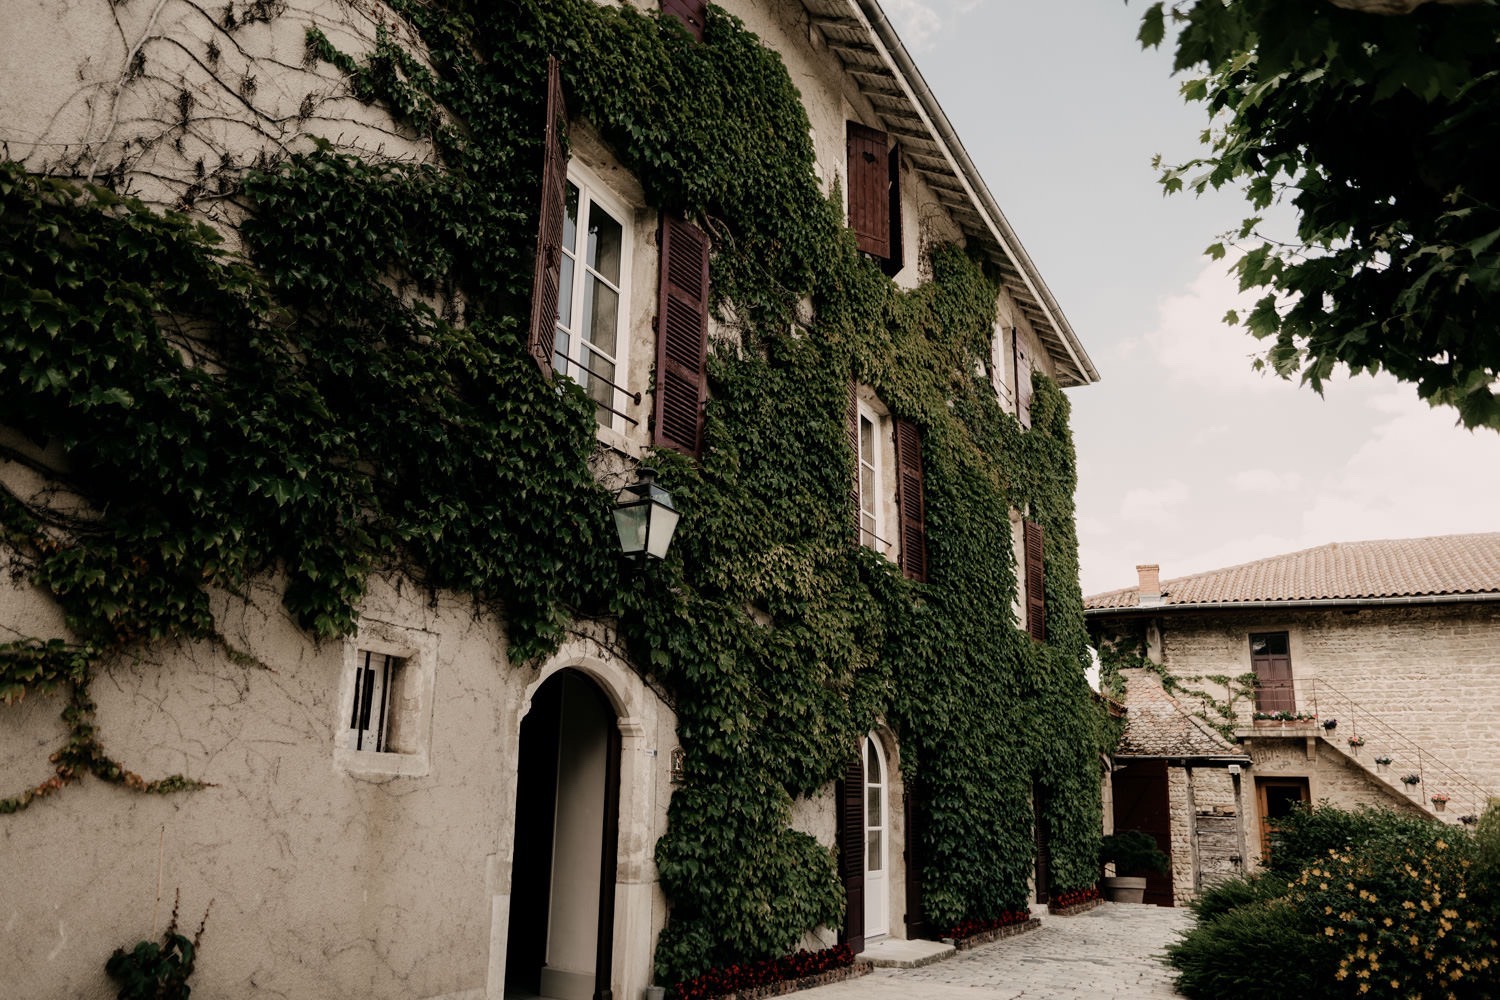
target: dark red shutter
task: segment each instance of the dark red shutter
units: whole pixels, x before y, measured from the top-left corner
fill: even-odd
[[[838,821],[839,857],[839,876],[844,885],[846,901],[846,914],[841,940],[858,953],[864,950],[864,915],[865,831],[864,808],[865,782],[863,761],[857,757],[847,765],[843,780],[838,783],[837,796],[840,803]]]
[[[1016,384],[1017,416],[1023,428],[1029,429],[1031,425],[1032,371],[1031,359],[1024,345],[1018,328],[1012,328],[1013,362]]]
[[[1026,628],[1031,637],[1039,641],[1046,641],[1045,614],[1044,537],[1042,525],[1028,519],[1023,521],[1023,533],[1025,560]]]
[[[890,257],[890,163],[886,133],[855,122],[847,122],[847,156],[849,224],[856,234],[858,249],[881,258]]]
[[[855,539],[857,544],[862,541],[861,498],[860,480],[862,473],[860,462],[860,438],[857,384],[851,376],[848,385],[846,420],[846,430],[854,462],[853,478],[850,487],[850,498],[853,510]]]
[[[660,293],[657,320],[656,391],[654,424],[656,444],[696,456],[699,452],[706,387],[707,309],[709,286],[709,241],[706,235],[681,216],[662,212],[661,221]]]
[[[925,530],[925,506],[920,433],[912,422],[897,418],[895,424],[896,457],[898,473],[897,495],[900,529],[900,565],[907,578],[921,582],[926,582],[928,569]]]
[[[532,308],[528,338],[528,351],[546,378],[550,379],[554,371],[553,358],[558,307],[561,258],[561,242],[565,217],[565,198],[567,157],[561,141],[567,119],[560,79],[560,67],[557,58],[549,56],[547,66],[547,91],[541,202],[533,285]]]
[[[701,42],[704,36],[705,15],[707,0],[661,0],[661,8],[664,13],[676,18]]]
[[[904,265],[904,252],[901,204],[901,186],[900,181],[901,159],[899,146],[892,146],[889,155],[889,193],[889,255],[882,263],[882,271],[888,276],[893,277],[901,271]]]

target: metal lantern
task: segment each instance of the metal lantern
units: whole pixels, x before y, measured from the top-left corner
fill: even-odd
[[[641,466],[638,470],[639,480],[636,484],[626,487],[618,494],[614,516],[622,550],[629,557],[643,560],[648,556],[659,560],[664,559],[680,516],[673,504],[671,494],[654,483],[655,470]]]

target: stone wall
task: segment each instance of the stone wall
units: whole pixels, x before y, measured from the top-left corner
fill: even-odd
[[[1348,609],[1266,610],[1204,614],[1179,612],[1163,618],[1163,663],[1177,677],[1250,672],[1249,634],[1287,631],[1299,708],[1340,720],[1335,739],[1360,731],[1370,741],[1361,752],[1373,756],[1387,727],[1495,793],[1500,794],[1500,708],[1500,603],[1381,606]],[[1417,765],[1405,745],[1392,752],[1397,770]],[[1250,704],[1241,703],[1242,717],[1247,724]]]

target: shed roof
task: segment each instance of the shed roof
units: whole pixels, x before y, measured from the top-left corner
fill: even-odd
[[[1124,702],[1127,711],[1125,731],[1115,755],[1176,758],[1247,758],[1243,750],[1185,707],[1164,689],[1160,676],[1154,670],[1139,668],[1125,671],[1126,695]]]
[[[1299,603],[1392,599],[1451,598],[1469,595],[1484,599],[1500,598],[1500,536],[1500,532],[1331,544],[1221,569],[1162,581],[1162,608],[1232,604]],[[1097,594],[1084,599],[1087,614],[1141,609],[1138,586]]]

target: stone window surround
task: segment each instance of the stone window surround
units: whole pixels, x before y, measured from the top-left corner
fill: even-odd
[[[334,724],[334,761],[336,768],[353,776],[404,777],[421,777],[429,774],[435,672],[438,638],[436,634],[421,629],[363,617],[355,634],[344,641],[342,663]],[[357,750],[350,744],[351,731],[348,724],[355,693],[356,679],[366,651],[398,657],[404,661],[405,682],[403,688],[408,698],[414,695],[417,703],[414,713],[415,734],[411,742],[414,749],[401,752],[378,752],[369,749]]]

